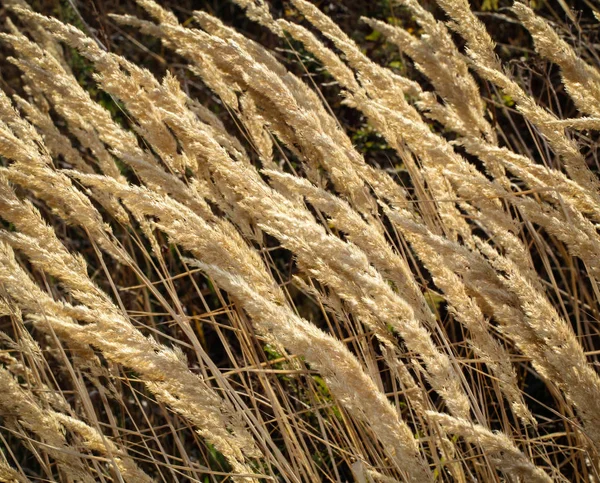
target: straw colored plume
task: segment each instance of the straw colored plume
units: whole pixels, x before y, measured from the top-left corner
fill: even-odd
[[[600,68],[598,14],[587,1],[575,8],[568,2],[502,3],[478,0],[396,1],[234,0],[177,4],[171,0],[91,3],[6,0],[0,9],[0,476],[2,482],[359,482],[600,482],[600,159]]]

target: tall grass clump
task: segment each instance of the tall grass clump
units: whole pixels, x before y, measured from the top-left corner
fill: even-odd
[[[228,2],[33,2],[6,0],[0,9],[0,300],[0,481],[392,482],[503,482],[600,481],[600,304],[600,135],[600,10],[589,1],[576,8],[567,2],[421,1],[342,2],[239,0]]]

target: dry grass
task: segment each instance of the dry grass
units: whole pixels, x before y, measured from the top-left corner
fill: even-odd
[[[0,475],[1,481],[280,481],[291,482],[486,481],[600,481],[600,378],[597,370],[600,281],[600,197],[596,149],[600,127],[600,74],[596,44],[578,22],[579,42],[521,2],[506,13],[535,50],[526,51],[531,65],[544,64],[547,72],[508,69],[509,50],[500,48],[465,0],[439,0],[436,16],[416,0],[397,0],[403,19],[360,19],[401,53],[405,68],[383,66],[312,2],[292,0],[283,19],[263,0],[234,0],[249,18],[286,48],[273,52],[206,12],[193,12],[185,21],[151,0],[139,0],[139,16],[114,14],[110,18],[131,39],[159,39],[165,57],[186,70],[155,73],[105,48],[92,33],[35,12],[22,0],[9,0],[6,26],[0,38],[18,75],[0,94]],[[340,112],[353,112],[383,144],[389,164],[359,148]],[[343,106],[331,107],[325,89],[342,96]],[[198,84],[212,95],[200,101],[193,93]],[[551,103],[534,87],[542,83]],[[577,20],[565,4],[570,23]]]

